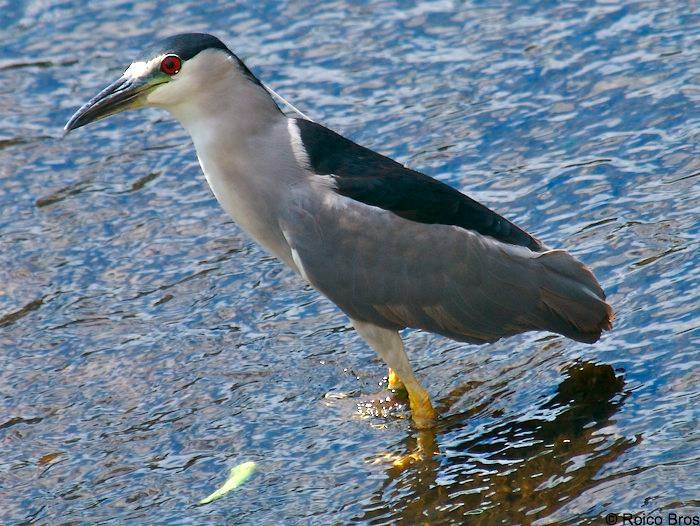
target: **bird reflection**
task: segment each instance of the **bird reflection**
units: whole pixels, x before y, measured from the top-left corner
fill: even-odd
[[[627,395],[622,377],[618,377],[610,365],[578,362],[565,371],[566,377],[558,387],[556,394],[536,411],[538,417],[500,424],[477,434],[463,432],[464,420],[484,407],[448,417],[435,429],[422,431],[405,439],[407,465],[395,465],[387,470],[387,480],[365,506],[360,522],[403,524],[529,524],[551,514],[571,499],[596,484],[595,476],[605,464],[613,461],[636,443],[634,439],[613,436],[600,430],[611,425],[610,419],[623,403]],[[460,388],[446,397],[442,411],[447,410],[470,386]]]

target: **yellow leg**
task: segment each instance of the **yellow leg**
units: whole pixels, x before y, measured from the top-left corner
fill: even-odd
[[[388,369],[388,389],[393,390],[405,390],[405,387],[403,383],[396,372],[390,367]]]
[[[353,324],[358,332],[390,367],[390,380],[392,372],[405,387],[408,393],[413,421],[417,429],[426,429],[433,426],[436,414],[431,403],[429,394],[422,386],[414,374],[404,350],[402,341],[398,332],[368,323],[353,320]]]
[[[417,429],[427,429],[433,427],[436,417],[436,413],[432,405],[429,394],[417,381],[415,385],[405,384],[408,392],[413,421]]]

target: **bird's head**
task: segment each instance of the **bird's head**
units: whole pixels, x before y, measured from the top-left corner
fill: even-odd
[[[143,56],[128,67],[121,77],[100,92],[77,111],[63,128],[68,132],[92,122],[129,109],[152,106],[164,108],[177,114],[177,108],[195,100],[197,96],[212,90],[218,82],[235,74],[243,82],[261,85],[244,64],[216,36],[200,33],[187,33],[173,36],[162,40]]]

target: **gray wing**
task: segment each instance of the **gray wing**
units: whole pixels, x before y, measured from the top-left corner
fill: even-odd
[[[547,248],[531,235],[494,211],[448,185],[426,175],[408,168],[387,157],[361,146],[318,124],[301,119],[292,120],[297,128],[308,160],[308,169],[315,174],[332,178],[334,191],[356,201],[390,211],[406,219],[427,224],[453,225],[496,239],[505,243],[527,247],[534,251],[543,251]]]
[[[530,330],[550,330],[587,343],[598,339],[602,330],[610,327],[612,314],[604,294],[591,272],[564,251],[551,251],[538,240],[503,217],[451,187],[359,145],[318,124],[300,119],[291,121],[302,143],[311,187],[290,195],[289,215],[282,225],[297,266],[311,283],[355,319],[390,328],[415,327],[469,342],[486,342]]]
[[[566,252],[559,250],[536,252],[520,245],[511,245],[455,225],[421,223],[403,218],[392,212],[340,195],[327,185],[316,184],[313,192],[300,192],[288,216],[281,224],[299,271],[317,288],[352,318],[392,329],[413,327],[444,335],[460,341],[483,343],[530,330],[548,330],[585,342],[597,341],[602,330],[610,327],[612,313],[605,301],[605,295],[590,271]]]

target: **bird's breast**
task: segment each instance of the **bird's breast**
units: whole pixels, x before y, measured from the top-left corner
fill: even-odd
[[[279,215],[280,197],[276,195],[279,186],[268,180],[271,177],[244,153],[237,153],[226,149],[210,148],[205,144],[196,146],[198,160],[207,182],[218,202],[237,224],[251,236],[258,244],[291,267],[295,268],[290,248],[279,226]]]
[[[252,123],[239,119],[220,119],[182,118],[181,121],[189,132],[194,144],[199,162],[208,184],[219,203],[235,222],[268,251],[298,272],[289,244],[282,231],[280,221],[295,205],[290,189],[304,183],[306,175],[297,162],[291,147],[287,122],[277,111],[274,116],[259,123]]]

